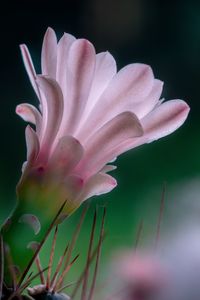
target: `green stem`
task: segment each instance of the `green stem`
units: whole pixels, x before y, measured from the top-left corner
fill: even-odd
[[[5,251],[5,269],[4,280],[9,286],[12,282],[12,275],[9,269],[9,264],[13,263],[12,264],[18,267],[21,273],[23,273],[34,254],[32,250],[26,247],[33,241],[40,243],[44,237],[50,226],[54,217],[55,217],[56,212],[52,213],[52,216],[46,213],[38,207],[38,200],[35,205],[30,205],[29,201],[28,205],[24,205],[28,202],[20,201],[11,216],[2,228],[1,232],[3,239],[4,244],[9,251]],[[20,218],[25,214],[30,214],[36,216],[40,223],[41,229],[37,235],[34,231],[27,223],[20,222]],[[19,277],[19,275],[16,276]]]

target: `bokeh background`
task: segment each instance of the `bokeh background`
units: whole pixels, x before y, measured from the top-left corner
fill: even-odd
[[[200,182],[200,146],[199,131],[200,95],[200,2],[188,0],[174,1],[142,0],[84,0],[48,1],[30,0],[28,1],[9,1],[0,9],[0,33],[1,41],[0,50],[1,102],[0,127],[1,131],[0,164],[0,195],[1,199],[0,220],[3,221],[15,205],[15,187],[21,172],[21,166],[26,154],[24,135],[25,123],[15,115],[15,106],[22,102],[38,103],[36,99],[23,66],[19,48],[19,43],[27,43],[37,69],[40,73],[40,53],[43,36],[48,26],[53,27],[60,38],[64,30],[78,37],[88,38],[95,45],[97,52],[109,50],[116,58],[119,69],[125,65],[134,62],[142,62],[151,65],[157,78],[165,82],[163,97],[167,99],[183,99],[189,103],[191,110],[188,120],[179,130],[171,135],[151,144],[146,145],[121,156],[117,161],[117,169],[112,174],[117,178],[119,185],[112,193],[91,200],[91,207],[80,237],[78,249],[82,252],[86,251],[92,212],[97,203],[100,207],[106,204],[107,210],[106,229],[109,234],[104,244],[103,255],[105,264],[116,248],[133,245],[137,226],[141,219],[145,220],[144,236],[155,231],[163,184],[166,183],[166,216],[168,203],[173,203],[173,208],[181,202],[183,198],[199,200]],[[63,225],[60,234],[67,240],[79,218],[80,210],[72,218]],[[58,243],[58,247],[63,248],[63,239]],[[44,259],[48,251],[46,248]],[[195,186],[195,193],[193,186],[193,181]]]

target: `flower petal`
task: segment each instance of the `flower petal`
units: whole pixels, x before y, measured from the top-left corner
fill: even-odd
[[[141,64],[132,64],[127,66],[122,69],[116,74],[107,88],[99,99],[95,106],[88,117],[84,125],[76,137],[82,142],[82,139],[86,140],[89,136],[89,132],[91,134],[112,118],[121,112],[133,109],[135,104],[143,101],[145,97],[149,94],[153,86],[154,81],[154,77],[151,69],[149,66]]]
[[[48,152],[50,151],[59,128],[61,122],[63,111],[63,97],[62,92],[60,87],[56,81],[48,77],[44,76],[37,76],[37,81],[38,85],[45,97],[47,106],[46,116],[44,116],[44,111],[43,114],[43,118],[44,120],[42,124],[42,130],[43,132],[41,144],[42,151],[44,151],[45,152],[41,155],[45,155],[47,159],[48,157]]]
[[[26,128],[25,133],[26,138],[27,152],[27,158],[28,164],[35,160],[39,152],[39,143],[38,138],[34,130],[28,125]]]
[[[146,143],[149,143],[165,136],[172,133],[182,125],[186,119],[190,109],[188,105],[184,101],[180,100],[172,100],[164,103],[159,106],[145,117],[141,121],[144,131],[144,136],[137,138],[129,139],[125,141],[119,146],[114,150],[119,152],[119,154]]]
[[[142,123],[147,141],[148,143],[158,139],[167,135],[173,132],[177,129],[183,124],[186,119],[189,112],[189,107],[184,101],[180,100],[172,100],[166,102],[162,104],[150,113],[144,118],[142,119]]]
[[[134,112],[138,117],[140,119],[142,118],[150,112],[159,102],[160,97],[162,92],[163,86],[163,82],[159,80],[155,79],[154,82],[152,89],[150,92],[143,101],[140,102],[135,104],[132,108],[130,108],[132,112]]]
[[[129,112],[125,112],[118,115],[108,122],[93,135],[86,145],[84,145],[85,150],[85,154],[83,158],[77,167],[76,171],[83,176],[89,177],[93,174],[97,172],[107,163],[117,155],[117,154],[113,149],[129,138],[143,135],[143,130],[139,121],[133,113]]]
[[[36,125],[36,132],[39,133],[41,128],[42,117],[39,111],[32,105],[25,103],[17,105],[16,109],[16,113],[24,120],[33,124]]]
[[[95,65],[95,52],[94,48],[90,42],[83,39],[79,39],[74,42],[70,48],[68,61],[67,68],[67,104],[64,108],[63,120],[59,137],[60,136],[66,135],[66,132],[71,135],[72,135],[79,121],[89,94],[93,77]]]
[[[117,166],[113,165],[108,165],[110,164],[106,165],[102,168],[100,172],[103,173],[107,173],[116,169],[117,169]]]
[[[89,198],[93,196],[104,194],[109,192],[117,186],[117,182],[114,178],[107,174],[102,173],[98,173],[98,174],[93,175],[87,182],[84,186],[83,190],[79,197],[79,200],[76,200],[82,202]]]
[[[67,64],[69,52],[69,50],[72,44],[76,39],[75,37],[69,34],[65,33],[64,34],[60,40],[59,40],[57,48],[57,71],[56,78],[60,86],[61,86],[64,97],[66,96],[66,92],[67,92],[66,88],[67,78],[66,80],[67,70]]]
[[[70,173],[80,160],[82,158],[84,150],[82,146],[79,142],[78,140],[77,140],[71,136],[63,136],[58,142],[54,151],[51,156],[49,163],[49,170],[53,169],[52,170],[55,175],[56,176],[61,175],[62,177],[65,176]]]
[[[20,48],[24,64],[26,70],[31,83],[35,92],[39,99],[39,93],[37,85],[35,81],[36,77],[36,72],[33,64],[32,61],[29,51],[26,45],[25,44],[21,44],[23,45],[20,45]]]
[[[49,27],[46,32],[44,38],[43,42],[41,60],[42,70],[42,74],[50,76],[52,78],[56,79],[56,75],[57,57],[57,39],[54,30]]]
[[[108,85],[116,73],[117,71],[116,63],[112,55],[108,52],[103,52],[96,55],[96,62],[94,76],[90,92],[83,115],[82,115],[79,127],[81,127],[81,125],[85,120],[86,119],[98,100],[101,95]]]

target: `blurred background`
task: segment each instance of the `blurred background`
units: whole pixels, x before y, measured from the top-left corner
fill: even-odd
[[[65,30],[79,38],[83,37],[88,39],[95,45],[97,52],[109,50],[117,60],[118,70],[128,63],[139,62],[151,65],[154,71],[155,76],[165,82],[163,97],[167,99],[184,99],[192,107],[188,120],[177,132],[156,142],[131,151],[121,156],[117,161],[117,169],[112,174],[118,181],[118,187],[111,193],[92,200],[90,211],[87,218],[78,244],[79,249],[84,252],[87,247],[86,238],[88,238],[92,211],[96,204],[100,206],[106,205],[107,209],[106,229],[109,234],[104,244],[103,255],[106,263],[115,248],[133,245],[138,224],[143,218],[144,224],[144,235],[155,232],[158,215],[163,184],[166,183],[166,219],[168,207],[177,207],[183,198],[199,200],[200,184],[200,145],[199,132],[200,96],[200,2],[188,0],[174,1],[142,0],[84,0],[48,1],[31,0],[27,1],[8,1],[6,6],[1,6],[0,15],[0,27],[1,45],[0,49],[1,103],[1,111],[0,124],[1,131],[0,180],[0,192],[1,202],[0,217],[1,223],[15,205],[15,187],[21,173],[21,167],[26,155],[24,134],[25,124],[15,114],[15,107],[18,103],[25,102],[37,104],[37,100],[34,94],[23,66],[19,48],[19,43],[27,43],[37,70],[40,73],[40,53],[43,36],[48,26],[53,27],[59,39]],[[72,218],[63,225],[60,234],[67,240],[80,216],[80,210]],[[60,241],[59,247],[64,247]],[[193,181],[195,186],[193,190]]]

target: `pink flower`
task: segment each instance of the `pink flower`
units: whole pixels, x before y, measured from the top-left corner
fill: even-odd
[[[124,251],[116,257],[115,265],[115,275],[120,281],[118,284],[118,289],[120,285],[122,291],[119,295],[118,300],[134,300],[157,299],[161,298],[157,298],[159,294],[162,289],[168,287],[168,272],[167,268],[164,263],[162,263],[160,259],[154,255],[142,253],[141,250],[139,253],[131,251]]]
[[[71,205],[75,207],[88,198],[92,196],[109,192],[117,185],[116,180],[106,173],[115,167],[107,164],[124,152],[135,147],[158,139],[171,133],[183,124],[189,112],[189,106],[182,100],[173,100],[163,103],[159,100],[161,95],[163,83],[155,78],[150,67],[146,65],[137,63],[128,65],[117,73],[115,60],[109,52],[104,52],[96,54],[93,45],[85,39],[76,39],[72,35],[65,33],[58,43],[54,32],[50,27],[46,32],[43,43],[41,61],[42,69],[42,75],[37,75],[26,45],[21,45],[21,50],[25,66],[30,80],[40,103],[39,109],[29,104],[21,104],[17,106],[16,111],[24,120],[35,125],[35,130],[28,125],[26,129],[27,155],[27,161],[23,168],[22,182],[28,176],[40,173],[40,180],[56,182],[63,187]]]

